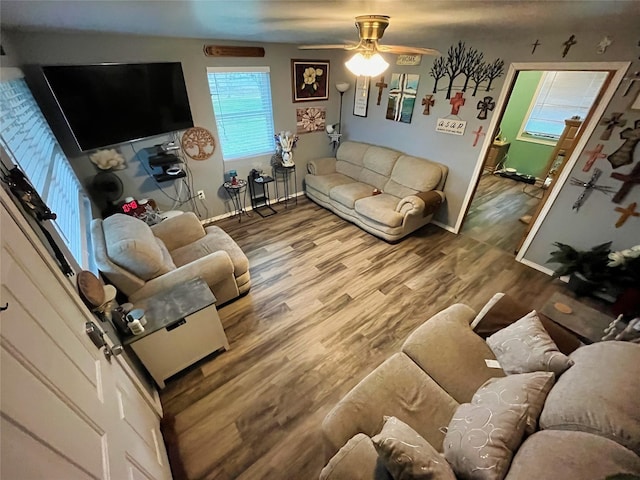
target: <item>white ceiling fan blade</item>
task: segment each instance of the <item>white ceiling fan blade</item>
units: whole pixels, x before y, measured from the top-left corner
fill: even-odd
[[[441,55],[439,51],[434,49],[417,47],[402,46],[390,45],[378,45],[378,50],[383,53],[404,54],[410,54],[433,55]]]
[[[323,45],[304,45],[298,46],[298,49],[306,50],[329,49],[336,49],[353,50],[357,48],[358,44],[327,44]]]

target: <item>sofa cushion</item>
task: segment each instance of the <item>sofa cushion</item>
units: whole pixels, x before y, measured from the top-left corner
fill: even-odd
[[[389,227],[397,227],[401,225],[404,217],[401,213],[394,211],[399,201],[397,197],[384,193],[378,195],[362,198],[356,201],[354,205],[355,211],[361,215]]]
[[[358,180],[363,169],[361,166],[350,163],[345,161],[337,160],[336,163],[336,171],[340,174],[350,177],[354,181]]]
[[[559,376],[573,364],[572,360],[558,350],[555,344],[542,325],[535,310],[519,320],[492,335],[486,339],[487,343],[496,356],[501,366],[506,373],[524,373],[536,371],[550,371]]]
[[[474,395],[471,403],[475,405],[482,405],[501,404],[506,406],[528,404],[527,416],[526,433],[531,434],[536,431],[539,418],[546,398],[555,380],[554,374],[550,372],[532,372],[528,373],[511,375],[505,377],[490,379],[482,385]]]
[[[358,179],[360,182],[364,183],[383,191],[388,181],[388,177],[375,172],[367,168],[363,168]]]
[[[350,209],[353,209],[356,201],[362,198],[372,196],[372,186],[362,183],[357,182],[355,183],[350,183],[336,186],[331,189],[330,194],[331,199],[345,206]]]
[[[367,435],[360,433],[353,437],[336,453],[322,470],[318,480],[390,480],[393,478],[384,466],[383,462],[379,458],[371,440]]]
[[[309,175],[305,176],[305,183],[310,187],[322,193],[327,196],[329,196],[331,189],[337,186],[354,182],[354,179],[345,175],[338,173],[331,173],[333,174],[321,175]]]
[[[407,155],[403,155],[398,158],[389,179],[394,183],[408,188],[414,191],[424,192],[435,189],[439,184],[442,178],[442,167],[436,164],[417,157]]]
[[[366,168],[370,170],[386,177],[390,176],[398,159],[401,155],[401,153],[388,148],[376,146],[370,146],[366,151],[363,158],[363,163]]]
[[[382,428],[384,415],[394,416],[411,426],[426,440],[437,449],[441,449],[444,436],[440,429],[447,425],[458,403],[443,390],[410,359],[402,353],[396,353],[385,361],[353,388],[334,408],[324,419],[322,427],[326,438],[336,451],[350,438],[356,433],[361,432],[371,436],[379,432]]]
[[[549,394],[540,418],[540,427],[544,429],[585,431],[609,438],[632,450],[640,456],[640,383],[639,379],[640,345],[616,341],[606,341],[582,347],[571,354],[571,359],[575,362],[573,367],[563,374]]]
[[[104,219],[102,224],[108,257],[115,263],[126,270],[146,281],[168,272],[170,268],[165,263],[160,249],[150,228],[144,221],[125,214],[116,214]]]
[[[504,405],[479,406],[466,403],[459,406],[449,424],[444,442],[444,453],[446,458],[459,478],[479,480],[502,480],[506,475],[514,453],[522,441],[525,429],[527,405],[508,406]]]
[[[494,295],[481,310],[475,318],[471,325],[474,330],[480,337],[485,338],[510,325],[530,312],[530,308],[517,301],[509,295],[501,292]],[[562,353],[568,355],[583,344],[573,333],[561,326],[542,314],[538,313],[538,316],[544,328]]]
[[[408,425],[394,417],[385,417],[385,422],[382,431],[371,439],[379,456],[383,461],[386,468],[395,480],[421,480],[435,478],[441,480],[456,480],[452,470],[447,461],[423,438]]]
[[[455,304],[435,315],[415,330],[403,344],[402,350],[458,402],[469,402],[478,388],[490,378],[505,376],[501,369],[490,368],[485,364],[485,359],[495,360],[495,356],[485,342],[472,331],[469,324],[476,312],[464,304]]]
[[[340,143],[340,145],[336,153],[336,159],[339,161],[345,161],[362,167],[364,164],[364,156],[366,152],[370,147],[370,145],[365,143],[346,141]]]
[[[630,451],[617,443],[602,437],[583,432],[545,430],[536,433],[525,440],[518,450],[513,459],[506,480],[531,480],[552,479],[573,480],[596,479],[603,480],[612,475],[622,473],[640,475],[640,458]]]

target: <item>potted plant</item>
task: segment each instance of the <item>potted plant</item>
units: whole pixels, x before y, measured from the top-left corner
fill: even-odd
[[[610,282],[618,288],[619,292],[612,308],[614,314],[632,318],[640,314],[640,245],[636,245],[628,249],[612,252],[608,256],[609,260],[608,264],[611,274]]]
[[[556,263],[561,265],[554,271],[553,277],[557,278],[562,276],[569,275],[569,281],[568,288],[578,295],[584,295],[589,294],[601,286],[608,278],[610,274],[610,270],[608,266],[611,242],[604,243],[585,251],[578,250],[569,245],[558,242],[552,244],[558,249],[553,251],[547,263]]]

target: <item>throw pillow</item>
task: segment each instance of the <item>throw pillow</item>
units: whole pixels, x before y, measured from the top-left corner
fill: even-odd
[[[524,404],[528,405],[526,426],[525,431],[530,435],[536,431],[538,420],[548,394],[555,381],[554,373],[550,372],[533,372],[522,374],[511,375],[501,378],[493,378],[484,383],[474,395],[471,404],[490,407],[495,404],[507,406],[514,406]]]
[[[535,310],[534,310],[516,322],[492,335],[485,340],[495,355],[503,370],[508,374],[538,371],[550,371],[559,376],[574,363],[571,359],[559,351],[557,347],[542,325]]]
[[[513,454],[522,441],[526,424],[528,405],[509,406],[497,404],[490,407],[468,404],[462,404],[457,409],[448,427],[444,443],[444,454],[446,459],[452,467],[457,477],[461,479],[486,480],[503,480],[509,468]]]
[[[454,474],[446,460],[423,438],[409,426],[395,417],[384,416],[385,422],[381,432],[372,438],[374,446],[385,466],[395,480],[430,479],[435,478],[442,480],[455,480]]]

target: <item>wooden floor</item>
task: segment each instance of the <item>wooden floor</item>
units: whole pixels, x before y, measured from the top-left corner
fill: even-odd
[[[478,310],[496,291],[504,291],[539,309],[553,292],[564,288],[549,277],[514,261],[513,256],[490,244],[429,225],[394,246],[376,238],[300,196],[297,206],[286,210],[277,205],[278,214],[268,218],[230,219],[218,223],[236,240],[249,257],[253,286],[248,295],[220,309],[220,316],[231,345],[231,350],[203,360],[190,370],[170,379],[160,396],[166,413],[175,415],[179,449],[190,479],[316,479],[324,463],[320,427],[323,417],[349,389],[384,360],[398,350],[409,333],[435,313],[456,302],[463,302]]]
[[[518,246],[527,224],[518,221],[521,216],[533,214],[542,194],[542,190],[534,186],[496,175],[485,174],[481,178],[463,226],[462,233],[480,242],[487,243],[512,254]]]

